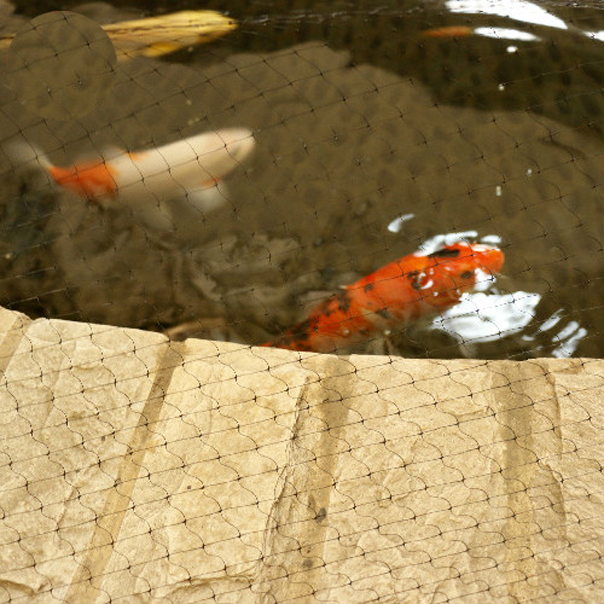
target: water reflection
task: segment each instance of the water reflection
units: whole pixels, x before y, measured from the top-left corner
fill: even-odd
[[[495,341],[521,331],[534,320],[535,310],[541,299],[539,294],[519,291],[509,294],[502,294],[479,292],[464,294],[459,304],[444,313],[432,322],[432,328],[442,330],[447,332],[464,345]],[[483,285],[487,285],[488,281],[482,280]]]
[[[530,342],[532,346],[542,350],[543,346],[533,344],[536,340],[546,337],[548,341],[555,345],[553,349],[546,351],[549,355],[560,358],[564,358],[571,357],[574,353],[582,340],[588,335],[588,331],[584,328],[575,320],[570,320],[565,326],[563,321],[564,317],[564,311],[560,308],[547,319],[537,328],[533,334],[526,334],[521,337],[526,342]]]
[[[504,39],[524,41],[540,41],[539,37],[531,33],[509,28],[491,27],[480,27],[475,29],[473,33],[476,35],[498,39]],[[513,52],[517,51],[517,47],[509,47],[507,52]],[[511,48],[516,50],[508,50]]]
[[[404,214],[396,218],[389,223],[387,227],[388,231],[393,232],[391,233],[396,233],[400,232],[403,227],[404,223],[414,218],[416,214],[410,213]]]
[[[575,321],[571,321],[564,329],[554,336],[554,342],[558,341],[560,344],[551,352],[552,356],[560,358],[571,357],[577,348],[580,342],[587,334],[587,330],[579,326],[579,324]]]
[[[443,246],[451,245],[461,240],[470,243],[474,242],[486,244],[486,245],[501,246],[502,242],[502,238],[496,234],[489,234],[479,237],[478,231],[472,230],[467,231],[438,234],[426,240],[420,245],[420,249],[427,253],[431,253]]]
[[[485,14],[507,18],[518,21],[561,29],[567,29],[568,27],[564,21],[550,13],[538,5],[520,0],[447,0],[445,3],[446,7],[453,13],[473,14]]]
[[[445,331],[455,338],[461,346],[496,341],[524,330],[535,319],[535,310],[541,299],[541,294],[520,291],[504,294],[497,293],[495,289],[496,276],[477,271],[475,292],[464,294],[458,304],[433,320],[431,324],[432,329]],[[488,234],[480,237],[477,231],[469,230],[461,232],[439,234],[423,242],[420,248],[427,252],[431,252],[444,245],[449,245],[458,240],[473,241],[490,245],[501,246],[502,240],[498,234]]]

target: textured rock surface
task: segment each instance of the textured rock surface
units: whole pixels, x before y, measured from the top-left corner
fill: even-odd
[[[0,508],[0,601],[25,602],[369,602],[596,602],[602,591],[602,498],[604,361],[591,359],[511,361],[414,360],[376,356],[335,357],[199,340],[172,343],[160,334],[60,320],[35,320],[2,309],[0,316]]]

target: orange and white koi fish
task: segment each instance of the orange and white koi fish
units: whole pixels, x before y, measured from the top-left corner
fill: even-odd
[[[55,166],[38,150],[33,148],[36,163],[44,169],[55,183],[81,197],[109,206],[121,203],[143,212],[145,208],[151,212],[154,206],[165,211],[166,219],[170,212],[162,206],[163,202],[182,196],[203,212],[210,211],[222,203],[223,199],[217,192],[216,185],[221,179],[238,166],[253,150],[255,143],[252,133],[246,129],[225,129],[214,132],[202,134],[160,147],[132,153],[115,150],[107,150],[100,159],[82,162],[68,167]]]
[[[253,149],[255,142],[250,131],[243,129],[228,129],[199,135],[160,147],[133,153],[115,152],[108,154],[113,156],[66,167],[53,166],[44,156],[38,158],[55,182],[63,187],[91,200],[106,201],[119,197],[126,202],[130,199],[153,195],[159,201],[184,194],[192,195],[195,191],[211,188],[245,159]]]
[[[276,340],[263,345],[302,351],[334,352],[343,347],[361,342],[372,335],[420,318],[442,312],[458,303],[463,293],[472,290],[476,284],[479,271],[488,275],[501,271],[504,261],[503,252],[498,248],[481,244],[469,244],[460,242],[429,253],[417,252],[397,260],[352,284],[347,286],[312,309],[305,320],[291,328]]]

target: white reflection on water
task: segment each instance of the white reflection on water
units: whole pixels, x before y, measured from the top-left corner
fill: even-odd
[[[393,232],[391,233],[396,233],[400,232],[404,223],[414,218],[416,214],[410,213],[404,214],[399,216],[390,222],[387,227],[388,231]]]
[[[523,0],[447,0],[445,3],[448,9],[453,13],[476,14],[486,14],[510,18],[512,20],[541,25],[562,29],[568,29],[565,22],[537,5]]]
[[[540,41],[539,37],[531,33],[525,32],[519,30],[507,28],[491,27],[480,27],[475,29],[474,30],[474,34],[497,39],[504,39],[524,41]],[[508,52],[515,52],[509,50],[508,48]]]
[[[419,246],[422,251],[427,253],[431,253],[439,249],[443,246],[452,245],[461,241],[474,241],[478,235],[478,231],[466,231],[461,232],[442,234],[437,235],[425,241]]]
[[[446,311],[432,322],[432,328],[447,331],[463,344],[494,341],[523,330],[534,318],[534,311],[541,298],[539,294],[519,291],[511,294],[488,294],[481,292],[463,294],[460,303]]]
[[[509,294],[485,293],[480,291],[463,295],[459,304],[446,311],[432,321],[431,328],[445,331],[457,339],[462,346],[479,343],[492,342],[524,330],[534,320],[536,308],[541,299],[541,294],[520,291]],[[543,350],[544,353],[559,358],[567,358],[573,356],[582,339],[589,334],[577,321],[572,320],[562,327],[558,324],[562,321],[562,311],[557,311],[532,333],[523,334],[521,340],[528,342],[535,342],[535,351]],[[555,346],[550,351],[550,345],[537,342],[545,336]],[[485,281],[486,288],[477,283],[477,289],[488,289],[491,284]],[[558,328],[549,338],[547,332],[551,332]]]
[[[425,241],[419,246],[422,251],[426,253],[431,253],[439,249],[444,246],[452,245],[461,241],[472,243],[479,243],[496,246],[501,245],[502,241],[500,236],[493,234],[486,235],[478,238],[478,232],[473,230],[468,231],[440,234],[435,236]]]
[[[502,294],[492,291],[497,278],[496,275],[477,270],[475,287],[473,293],[464,293],[458,304],[443,313],[432,321],[428,329],[443,330],[457,339],[462,348],[476,344],[496,341],[522,331],[521,340],[527,342],[534,342],[534,349],[559,358],[572,357],[582,339],[588,335],[587,330],[574,321],[570,321],[564,325],[559,325],[564,317],[561,309],[532,330],[529,326],[535,319],[535,310],[541,300],[541,295],[537,293],[518,291],[506,294]],[[501,246],[503,240],[499,235],[491,234],[478,237],[478,232],[473,230],[439,234],[428,239],[419,246],[421,251],[428,254],[448,245],[452,245],[461,241],[497,246]],[[388,225],[389,232],[397,233],[401,231],[404,223],[414,218],[414,214],[404,214],[391,221]],[[530,167],[526,172],[529,177],[532,173]],[[543,344],[544,339],[551,343]]]
[[[587,330],[579,326],[579,325],[576,321],[572,321],[554,337],[554,341],[559,341],[561,344],[552,351],[552,355],[559,358],[564,358],[572,356],[580,342],[587,334]]]
[[[551,355],[558,358],[564,358],[571,357],[576,350],[580,342],[588,333],[586,329],[580,326],[577,321],[571,320],[557,333],[553,335],[552,340],[557,346],[551,351]],[[562,319],[562,310],[558,310],[550,317],[542,323],[536,331],[535,335],[524,335],[522,339],[526,341],[534,341],[539,334],[547,332],[551,330],[559,324]]]

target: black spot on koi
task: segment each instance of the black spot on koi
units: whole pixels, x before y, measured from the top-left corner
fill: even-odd
[[[331,315],[334,310],[332,307],[332,303],[336,297],[334,296],[323,301],[315,312],[323,316],[328,317]],[[304,322],[309,323],[308,319]]]
[[[306,319],[284,334],[274,343],[277,345],[282,345],[286,347],[296,346],[295,349],[311,351],[312,349],[308,342],[309,337],[312,331],[317,331],[316,327],[316,323]]]
[[[426,257],[431,258],[451,258],[458,257],[460,253],[460,249],[452,249],[444,248],[431,253]]]
[[[338,311],[345,312],[349,310],[351,303],[349,292],[347,289],[342,289],[338,293],[334,295],[332,299],[336,301],[338,306]]]
[[[411,285],[414,289],[418,291],[422,289],[422,279],[425,275],[419,271],[411,271],[406,273],[406,277],[411,281]]]
[[[299,340],[306,340],[312,332],[317,332],[317,326],[316,322],[309,319],[305,319],[300,323],[292,330],[291,335]]]
[[[394,318],[393,317],[389,310],[386,307],[375,310],[375,314],[376,314],[383,318],[387,320],[391,320]]]

